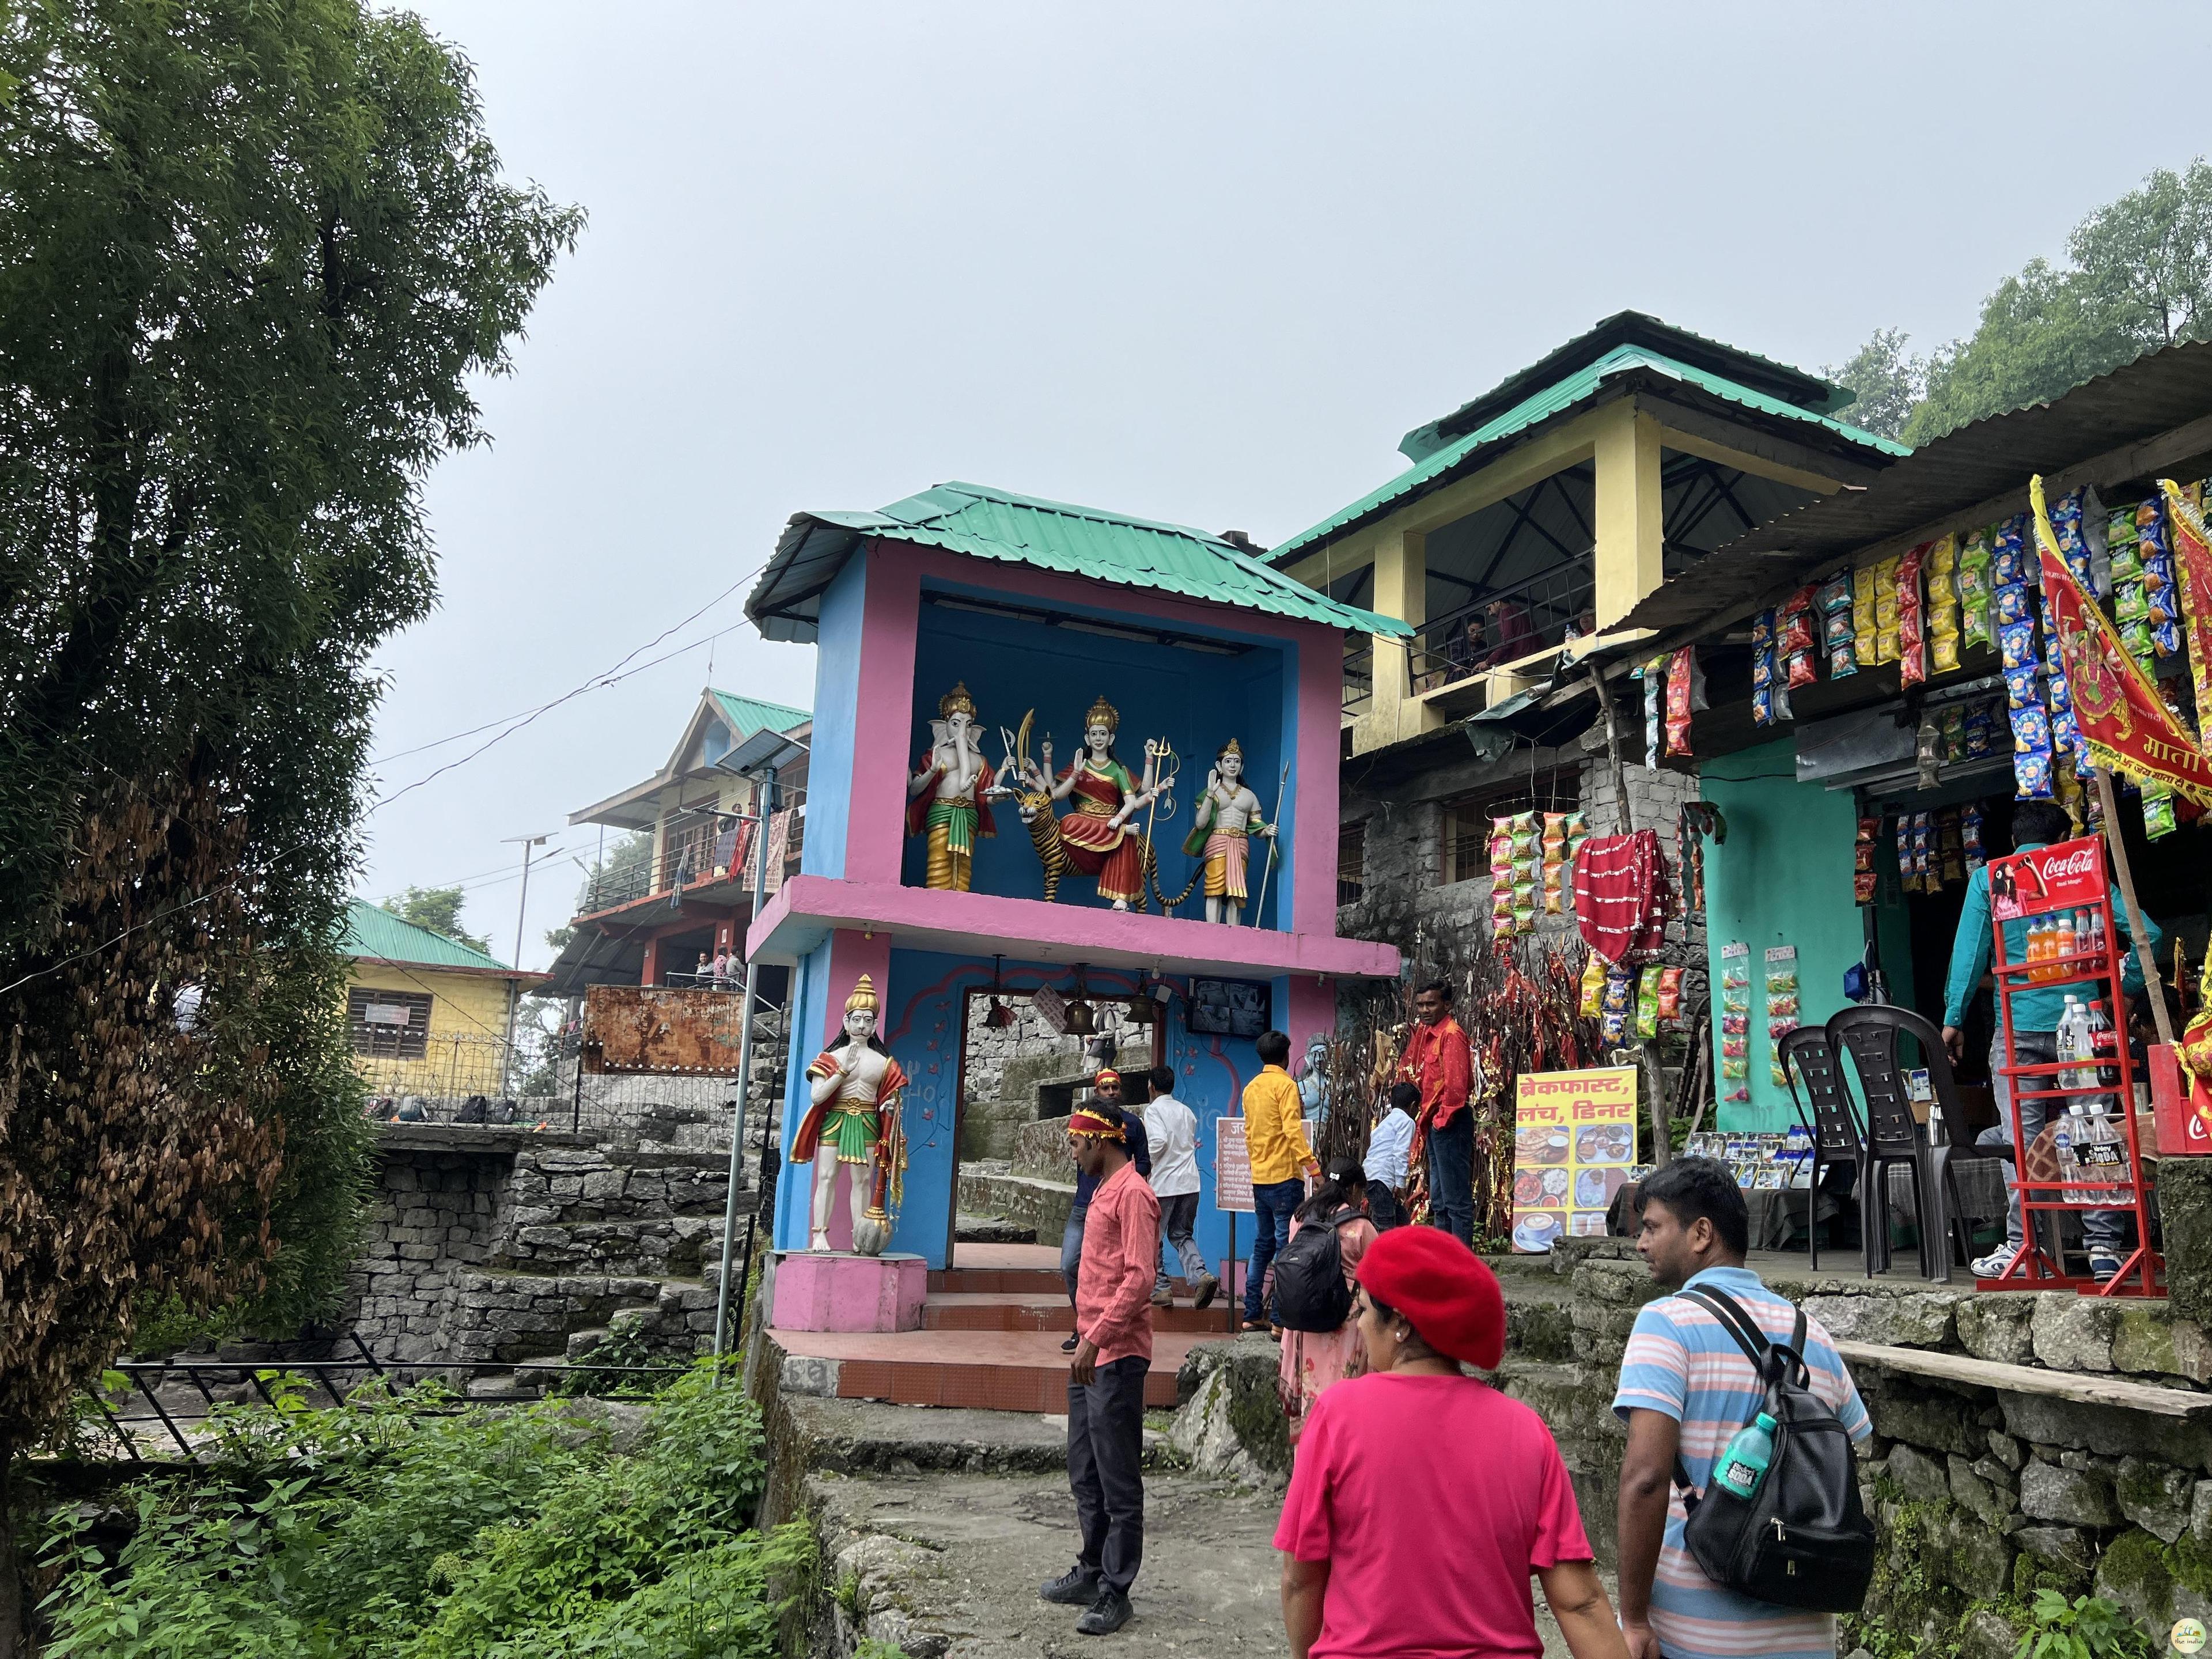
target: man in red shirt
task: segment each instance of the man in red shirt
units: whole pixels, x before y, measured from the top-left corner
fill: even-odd
[[[1076,1623],[1079,1633],[1103,1636],[1119,1629],[1130,1617],[1129,1591],[1140,1564],[1143,1538],[1142,1443],[1145,1386],[1152,1353],[1151,1297],[1159,1254],[1159,1204],[1131,1159],[1119,1120],[1079,1110],[1070,1117],[1069,1134],[1073,1160],[1082,1176],[1097,1182],[1088,1209],[1076,1291],[1076,1346],[1070,1379],[1067,1462],[1081,1529],[1081,1553],[1070,1571],[1041,1587],[1044,1601],[1088,1608]]]
[[[1396,1076],[1421,1090],[1416,1130],[1425,1134],[1431,1221],[1471,1246],[1474,1224],[1474,1115],[1468,1100],[1474,1085],[1474,1065],[1467,1036],[1450,1012],[1455,991],[1449,981],[1439,977],[1422,985],[1414,999],[1416,1022],[1407,1041]]]

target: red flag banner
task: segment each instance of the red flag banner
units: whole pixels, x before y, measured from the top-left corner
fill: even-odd
[[[2031,493],[2045,593],[2056,627],[2078,732],[2094,763],[2143,781],[2166,783],[2172,792],[2202,805],[2212,806],[2212,763],[2175,720],[2154,687],[2127,652],[2101,609],[2081,591],[2057,549],[2039,476],[2031,479]]]
[[[2188,649],[2199,728],[2212,714],[2212,538],[2199,511],[2172,481],[2162,479],[2159,482],[2168,503],[2183,629]]]

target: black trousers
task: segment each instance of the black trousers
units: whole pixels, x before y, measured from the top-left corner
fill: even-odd
[[[1474,1128],[1472,1109],[1464,1106],[1447,1126],[1431,1129],[1429,1140],[1429,1164],[1431,1224],[1448,1231],[1465,1243],[1472,1243],[1474,1218],[1473,1189]]]
[[[1127,1595],[1139,1571],[1143,1550],[1143,1491],[1141,1468],[1145,1385],[1151,1362],[1141,1357],[1127,1357],[1096,1367],[1094,1382],[1069,1384],[1068,1472],[1082,1534],[1079,1565],[1102,1577],[1107,1585]]]

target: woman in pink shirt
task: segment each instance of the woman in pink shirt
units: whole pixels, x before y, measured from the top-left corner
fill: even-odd
[[[1339,1383],[1317,1400],[1306,1423],[1274,1544],[1285,1555],[1281,1596],[1292,1659],[1542,1658],[1528,1579],[1537,1577],[1574,1659],[1626,1659],[1626,1649],[1599,1579],[1567,1474],[1552,1435],[1534,1411],[1462,1371],[1462,1363],[1492,1370],[1503,1357],[1505,1310],[1495,1276],[1466,1246],[1439,1229],[1407,1226],[1379,1236],[1360,1261],[1358,1322],[1369,1374]]]

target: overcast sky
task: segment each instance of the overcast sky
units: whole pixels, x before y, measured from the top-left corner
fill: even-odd
[[[1982,295],[2145,173],[2212,148],[2188,98],[2151,92],[2168,53],[2202,43],[2202,12],[2183,5],[1597,6],[1108,4],[567,4],[550,0],[431,0],[417,8],[477,65],[490,131],[512,171],[588,210],[590,226],[538,304],[512,376],[482,389],[493,446],[445,462],[427,485],[444,594],[436,615],[383,647],[378,776],[387,795],[483,741],[401,753],[559,696],[628,655],[757,569],[794,509],[873,507],[952,478],[1280,541],[1398,471],[1395,441],[1613,311],[1629,307],[1807,368],[1842,361],[1876,325],[1904,326],[1923,348],[1971,330]],[[723,629],[720,638],[568,703],[370,817],[363,894],[466,881],[468,923],[513,953],[518,893],[510,836],[552,830],[556,864],[532,879],[522,961],[543,966],[598,833],[565,816],[657,770],[710,674],[725,689],[810,704],[811,649],[763,643],[741,624],[742,587],[640,660]]]

